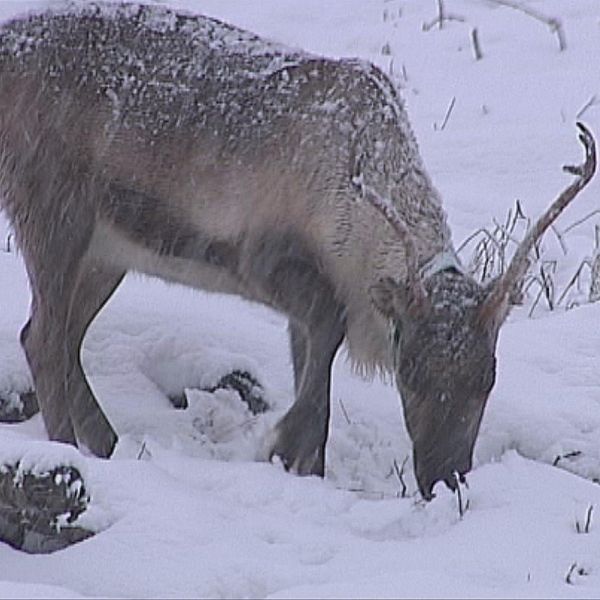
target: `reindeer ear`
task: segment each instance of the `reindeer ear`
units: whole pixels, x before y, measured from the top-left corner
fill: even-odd
[[[413,290],[408,285],[397,282],[391,278],[386,277],[370,288],[371,298],[375,306],[384,317],[397,320],[407,315],[418,317],[422,315],[429,304],[427,296],[419,294],[415,295]],[[423,288],[419,288],[419,292],[425,293]]]

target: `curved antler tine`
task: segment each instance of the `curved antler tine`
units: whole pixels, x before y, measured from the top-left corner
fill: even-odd
[[[480,314],[484,320],[501,320],[507,315],[506,304],[510,292],[523,278],[529,265],[529,254],[536,242],[582,189],[589,183],[595,172],[597,164],[596,147],[593,135],[581,122],[577,122],[577,126],[580,131],[579,138],[585,149],[585,161],[580,166],[564,166],[563,170],[577,176],[576,180],[571,183],[558,197],[529,231],[517,249],[505,273],[495,284],[490,294],[480,309]]]
[[[577,122],[576,125],[580,131],[579,139],[585,147],[586,154],[586,158],[583,164],[578,166],[571,166],[567,165],[563,166],[563,170],[574,175],[579,176],[582,180],[582,187],[586,185],[591,180],[596,168],[596,148],[594,138],[589,129],[581,122]]]
[[[426,291],[420,276],[417,251],[413,236],[406,224],[390,201],[385,200],[373,189],[361,183],[360,189],[364,198],[381,213],[388,222],[395,230],[404,246],[407,272],[406,279],[406,284],[408,289],[411,294],[414,306],[423,308],[428,300]]]

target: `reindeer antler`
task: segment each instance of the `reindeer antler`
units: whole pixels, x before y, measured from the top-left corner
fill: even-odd
[[[407,272],[406,279],[406,284],[411,294],[415,306],[424,306],[427,301],[427,294],[420,277],[417,251],[413,236],[410,232],[406,224],[390,201],[383,198],[373,189],[359,181],[359,187],[363,197],[366,200],[380,212],[397,233],[404,247]]]
[[[577,179],[563,191],[529,231],[517,249],[504,275],[495,283],[492,291],[481,307],[480,313],[484,319],[496,318],[514,286],[518,284],[524,276],[529,265],[529,254],[536,242],[582,189],[588,184],[595,172],[597,163],[595,141],[591,133],[580,121],[576,123],[580,131],[579,138],[585,149],[585,160],[583,164],[578,166],[564,166],[563,170],[572,174],[577,175]]]

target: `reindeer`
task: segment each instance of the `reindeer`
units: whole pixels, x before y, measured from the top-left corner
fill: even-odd
[[[365,375],[392,374],[401,396],[407,428],[414,447],[414,469],[421,494],[428,500],[438,480],[454,489],[471,467],[473,448],[486,402],[495,381],[495,349],[498,331],[509,310],[509,294],[525,274],[531,247],[591,178],[596,166],[594,140],[583,124],[579,126],[587,157],[583,166],[569,169],[576,177],[528,233],[503,276],[483,287],[468,275],[456,257],[440,197],[424,167],[403,105],[394,85],[376,66],[353,59],[332,60],[284,47],[214,19],[179,13],[154,5],[70,4],[13,20],[0,28],[0,182],[3,207],[11,222],[26,266],[32,293],[30,317],[20,334],[49,439],[85,446],[98,457],[110,457],[118,437],[90,389],[80,362],[81,343],[91,322],[131,270],[205,290],[236,295],[268,305],[288,316],[296,401],[274,429],[267,450],[295,473],[324,475],[330,408],[331,364],[344,339],[353,365]]]

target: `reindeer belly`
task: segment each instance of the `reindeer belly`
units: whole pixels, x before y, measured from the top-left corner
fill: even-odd
[[[119,270],[134,271],[184,285],[208,291],[242,295],[249,297],[239,279],[235,274],[234,263],[237,259],[231,246],[217,241],[210,242],[198,236],[178,245],[171,246],[168,252],[159,250],[146,240],[136,239],[111,222],[101,218],[96,224],[90,243],[87,256],[91,259],[117,267]]]

